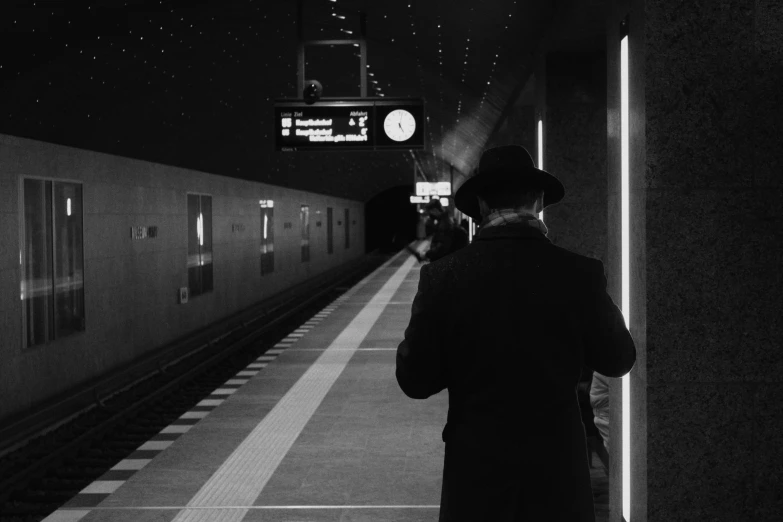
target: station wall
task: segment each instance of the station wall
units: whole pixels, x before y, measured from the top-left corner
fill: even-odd
[[[360,202],[88,151],[0,134],[0,348],[0,419],[28,410],[36,404],[128,362],[175,339],[239,311],[293,285],[364,254],[364,204]],[[22,260],[32,256],[23,228],[31,205],[23,199],[24,180],[41,179],[81,186],[82,217],[83,275],[68,281],[71,286],[83,288],[83,330],[64,335],[29,345],[26,293],[29,299],[40,282],[25,284],[25,273],[33,270]],[[179,303],[179,288],[189,287],[189,260],[193,259],[192,225],[188,213],[188,193],[211,196],[211,232],[212,290]],[[274,215],[269,234],[273,233],[274,271],[262,276],[261,263],[263,215],[260,202],[273,200]],[[303,260],[302,205],[309,206],[309,260]],[[327,252],[327,208],[333,209],[333,253]],[[349,246],[345,240],[345,209],[349,210]],[[53,274],[51,289],[67,280]],[[134,239],[133,233],[140,228],[144,239]],[[206,217],[199,226],[208,227]]]

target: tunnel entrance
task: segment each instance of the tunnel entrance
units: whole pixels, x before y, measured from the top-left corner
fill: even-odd
[[[415,205],[411,204],[409,199],[412,189],[410,185],[402,185],[385,190],[368,201],[365,206],[366,234],[365,240],[366,250],[368,252],[378,249],[386,253],[397,251],[416,238],[416,227],[418,220],[418,216]]]

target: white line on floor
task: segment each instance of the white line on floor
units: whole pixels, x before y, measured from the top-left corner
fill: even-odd
[[[267,506],[263,505],[258,506],[252,505],[250,506],[193,507],[181,506],[117,506],[95,507],[90,509],[95,510],[107,511],[118,510],[218,510],[222,509],[259,510],[303,510],[326,509],[439,509],[440,505],[316,505],[308,506],[286,505],[271,505]],[[65,507],[60,509],[66,511],[73,510],[75,511],[81,508],[71,508]]]

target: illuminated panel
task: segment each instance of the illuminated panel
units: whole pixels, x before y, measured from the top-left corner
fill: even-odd
[[[544,170],[543,145],[543,124],[542,119],[539,118],[538,123],[537,141],[538,153],[538,161],[537,165],[539,169]],[[542,211],[538,213],[538,219],[543,221],[543,208]]]
[[[622,310],[625,321],[626,327],[630,328],[629,269],[629,101],[628,60],[628,35],[621,39],[621,179],[621,231],[622,297]],[[622,384],[622,493],[623,515],[626,521],[630,522],[630,385],[629,381],[630,373],[621,378]]]
[[[277,151],[334,150],[420,150],[424,148],[424,106],[420,100],[412,99],[388,100],[379,101],[371,99],[345,99],[319,102],[309,105],[299,101],[277,102],[274,107],[274,123],[275,145]]]
[[[305,149],[341,148],[348,146],[365,144],[372,148],[375,142],[371,119],[372,107],[351,105],[341,106],[314,106],[296,107],[280,110],[276,115],[277,133],[277,142],[280,147],[290,147],[296,150]]]
[[[416,182],[416,196],[429,196],[433,195],[442,196],[451,196],[451,182]]]
[[[473,230],[474,230],[472,218],[468,217],[468,224],[469,238],[469,242],[471,242],[472,244],[473,238]]]

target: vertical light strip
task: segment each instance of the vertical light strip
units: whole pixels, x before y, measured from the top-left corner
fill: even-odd
[[[539,118],[538,121],[537,143],[538,149],[538,163],[537,165],[539,169],[544,170],[543,143],[543,122],[541,118]],[[543,221],[543,209],[538,215],[538,219]]]
[[[622,310],[625,321],[626,327],[630,328],[629,271],[629,112],[628,35],[621,40],[621,182],[621,220]],[[631,522],[630,513],[630,386],[629,378],[631,374],[627,374],[621,378],[622,384],[622,494],[623,516],[627,522]]]
[[[473,239],[473,221],[471,217],[468,217],[468,225],[469,239],[469,243],[471,243]]]

